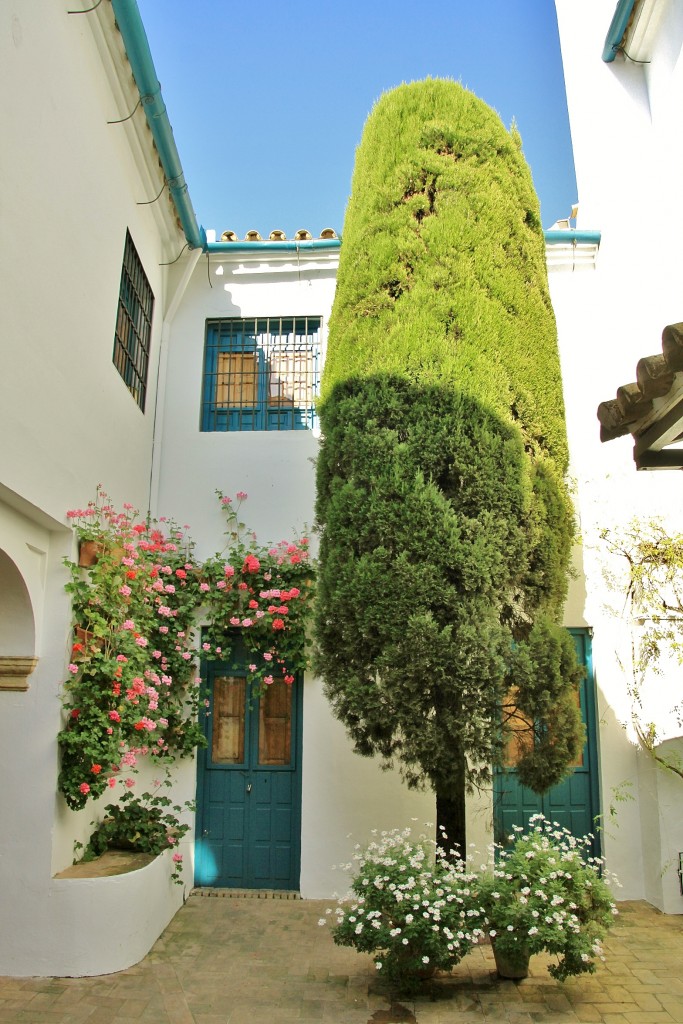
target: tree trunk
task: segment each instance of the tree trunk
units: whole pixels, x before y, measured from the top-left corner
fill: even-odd
[[[465,859],[466,854],[465,779],[465,767],[464,756],[460,755],[457,759],[448,787],[437,787],[436,796],[437,842],[447,853],[453,848]]]

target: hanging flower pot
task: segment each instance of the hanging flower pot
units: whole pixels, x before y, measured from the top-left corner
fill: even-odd
[[[97,563],[101,554],[104,550],[104,545],[101,541],[91,540],[81,540],[79,546],[79,556],[78,563],[79,567],[89,567]]]
[[[81,646],[83,651],[87,653],[88,649],[102,649],[105,640],[101,637],[96,637],[94,632],[79,626],[75,626],[74,629],[75,644]]]

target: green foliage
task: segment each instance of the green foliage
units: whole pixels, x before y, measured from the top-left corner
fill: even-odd
[[[180,840],[191,828],[187,823],[181,823],[178,816],[184,810],[194,810],[194,803],[188,802],[183,805],[173,804],[172,800],[156,791],[144,793],[138,799],[129,791],[122,796],[119,803],[107,805],[104,809],[105,818],[97,824],[85,848],[80,844],[76,844],[77,849],[83,848],[82,861],[90,861],[113,849],[157,855],[176,847]],[[174,852],[173,859],[174,865],[172,876],[176,883],[181,884],[182,855]],[[167,777],[163,785],[172,785]]]
[[[468,953],[484,933],[483,910],[475,895],[475,877],[458,858],[452,863],[424,835],[413,839],[410,829],[383,833],[365,849],[356,848],[355,864],[346,866],[352,873],[352,894],[337,903],[333,936],[335,944],[354,947],[360,952],[374,953],[375,965],[392,989],[403,995],[410,995],[419,990],[422,978],[437,969],[449,971]]]
[[[350,200],[344,224],[344,238],[323,383],[323,399],[342,380],[379,371],[463,391],[506,420],[514,417],[530,449],[555,459],[561,478],[567,455],[560,373],[553,314],[547,286],[544,243],[537,197],[517,139],[507,131],[494,111],[467,90],[451,81],[429,80],[402,86],[382,96],[369,118],[357,153]]]
[[[435,787],[446,787],[451,774],[454,743],[470,753],[469,771],[472,781],[486,780],[494,736],[491,731],[504,689],[509,628],[501,622],[502,612],[518,603],[522,585],[524,540],[521,528],[528,494],[524,486],[521,445],[512,428],[506,427],[468,398],[441,387],[419,388],[402,379],[376,376],[338,386],[324,413],[325,440],[318,461],[318,513],[325,524],[321,544],[316,627],[320,662],[330,700],[361,752],[399,758],[408,782],[416,784],[426,773]],[[468,467],[479,462],[488,470],[474,476]]]
[[[489,868],[473,887],[476,899],[482,904],[492,939],[503,953],[514,959],[524,952],[535,954],[543,951],[559,956],[559,962],[548,966],[549,974],[560,981],[577,974],[595,972],[595,957],[603,958],[601,943],[612,924],[616,911],[610,890],[604,879],[604,867],[601,859],[589,857],[592,836],[578,838],[539,814],[531,818],[529,831],[525,833],[517,825],[508,848],[492,850]]]
[[[535,790],[539,778],[543,779],[548,788],[565,778],[567,768],[583,745],[585,735],[576,691],[585,670],[577,664],[573,639],[566,631],[548,620],[541,618],[535,623],[526,639],[519,642],[513,650],[510,667],[510,677],[514,682],[515,699],[512,713],[518,721],[514,723],[515,738],[523,740],[516,763],[517,774],[521,783]],[[526,723],[531,723],[528,738],[519,727],[519,718]],[[504,713],[511,707],[505,704]]]
[[[499,710],[507,688],[515,683],[547,742],[528,769],[528,781],[540,791],[556,780],[576,752],[580,737],[569,709],[569,694],[577,678],[574,654],[559,640],[542,653],[527,641],[536,617],[557,623],[566,591],[573,518],[564,483],[567,453],[554,318],[549,301],[537,199],[516,133],[510,134],[486,105],[454,82],[431,80],[400,87],[382,98],[371,115],[358,150],[330,330],[320,412],[323,437],[317,472],[317,522],[322,533],[316,622],[317,664],[336,714],[345,723],[358,751],[398,763],[410,785],[427,779],[441,796],[458,787],[454,765],[470,784],[484,782],[503,749]],[[550,730],[560,706],[570,729],[565,742]],[[524,679],[515,680],[514,669],[523,663]]]
[[[672,531],[657,517],[646,520],[635,519],[622,528],[605,528],[601,533],[605,554],[617,559],[617,572],[612,565],[604,564],[603,569],[607,586],[621,598],[615,613],[622,619],[626,610],[631,627],[631,654],[629,694],[632,700],[632,720],[640,744],[658,764],[678,777],[683,779],[683,762],[677,754],[659,749],[662,721],[643,721],[643,691],[646,675],[663,675],[662,662],[674,660],[683,665],[683,534]],[[679,727],[683,724],[683,697],[673,693],[670,714],[677,719]]]
[[[70,807],[77,810],[127,776],[142,756],[166,764],[178,757],[188,756],[203,739],[197,720],[198,690],[194,676],[192,629],[198,591],[190,542],[175,525],[139,521],[136,510],[129,506],[119,514],[101,488],[86,509],[69,512],[81,540],[98,539],[97,559],[86,569],[66,559],[72,577],[66,588],[72,599],[75,632],[68,677],[62,692],[68,718],[58,738],[62,758],[58,786]]]
[[[297,673],[303,673],[308,663],[309,637],[307,627],[310,616],[314,573],[307,536],[292,542],[282,541],[277,544],[260,544],[239,519],[240,507],[248,495],[238,491],[236,506],[231,498],[217,491],[227,524],[225,549],[203,563],[200,570],[200,592],[204,621],[202,652],[204,659],[228,661],[239,652],[250,663],[247,678],[254,695],[277,680],[292,684]]]

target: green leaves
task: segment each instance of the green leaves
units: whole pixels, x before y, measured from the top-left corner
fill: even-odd
[[[515,764],[519,780],[537,793],[542,793],[571,773],[571,764],[579,758],[585,739],[585,731],[581,718],[578,697],[578,685],[585,671],[578,663],[572,638],[566,631],[548,619],[540,618],[534,625],[526,639],[519,641],[512,652],[508,680],[517,723],[516,734],[520,738],[520,719],[528,728],[527,740],[522,745],[523,753]]]

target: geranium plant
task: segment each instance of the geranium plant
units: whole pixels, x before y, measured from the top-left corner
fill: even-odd
[[[74,618],[74,636],[64,693],[67,721],[58,738],[62,755],[59,788],[71,808],[78,809],[134,770],[140,755],[166,762],[190,754],[203,739],[197,723],[198,690],[194,667],[193,625],[198,589],[191,544],[183,531],[174,525],[143,521],[129,504],[119,514],[100,487],[96,498],[86,509],[67,512],[79,536],[97,536],[101,549],[96,562],[85,570],[67,559],[72,578],[65,588],[71,593]]]
[[[491,848],[491,861],[477,884],[478,897],[485,911],[494,951],[508,961],[517,976],[522,976],[530,955],[544,951],[559,956],[558,962],[547,967],[550,975],[561,981],[572,975],[594,971],[596,958],[604,958],[601,944],[617,912],[607,883],[602,859],[590,856],[592,835],[576,838],[568,830],[538,814],[530,818],[530,829],[526,832],[516,825],[508,848]]]
[[[336,944],[355,947],[360,952],[374,953],[375,967],[398,994],[411,994],[417,991],[423,978],[438,969],[449,970],[463,958],[484,934],[484,913],[476,894],[476,879],[462,860],[451,853],[449,857],[423,834],[413,839],[411,829],[384,832],[364,850],[357,846],[354,856],[355,863],[344,867],[352,873],[351,894],[340,900],[334,910],[335,922],[332,935]]]
[[[161,785],[171,786],[168,776],[163,783],[157,781],[152,792],[146,792],[137,798],[129,789],[121,798],[119,803],[107,805],[104,809],[105,818],[98,822],[91,822],[95,827],[87,844],[75,843],[75,849],[84,851],[81,858],[85,862],[95,859],[110,849],[121,849],[157,855],[175,847],[190,828],[189,824],[180,822],[178,816],[185,810],[194,810],[194,804],[188,801],[183,805],[173,803],[169,797],[160,794],[159,789]],[[182,884],[183,855],[176,851],[172,855],[173,864],[172,879],[178,884]]]
[[[297,673],[305,669],[308,662],[310,602],[313,590],[313,573],[307,536],[293,542],[284,540],[274,545],[260,544],[239,518],[240,507],[247,498],[246,492],[237,492],[236,501],[217,490],[218,497],[226,518],[226,547],[201,566],[200,597],[205,608],[207,625],[203,633],[202,653],[206,659],[230,660],[238,640],[248,657],[248,679],[254,693],[261,692],[277,679],[291,685]]]
[[[198,722],[200,678],[195,675],[195,621],[202,606],[208,624],[201,652],[205,658],[229,659],[240,644],[250,654],[249,679],[256,694],[275,681],[289,685],[306,666],[312,574],[307,540],[260,546],[237,516],[246,494],[238,491],[236,503],[218,491],[227,522],[225,551],[198,565],[187,533],[171,521],[143,519],[129,503],[119,513],[100,486],[88,507],[67,512],[80,541],[96,541],[94,560],[85,567],[68,559],[74,626],[68,674],[63,690],[66,722],[59,735],[61,762],[58,786],[73,810],[121,784],[125,792],[118,804],[109,804],[86,849],[90,857],[113,841],[136,836],[137,850],[159,853],[189,828],[176,817],[182,808],[156,793],[133,796],[139,764],[146,761],[168,766],[206,742]],[[182,857],[175,853],[174,877],[178,879]]]

